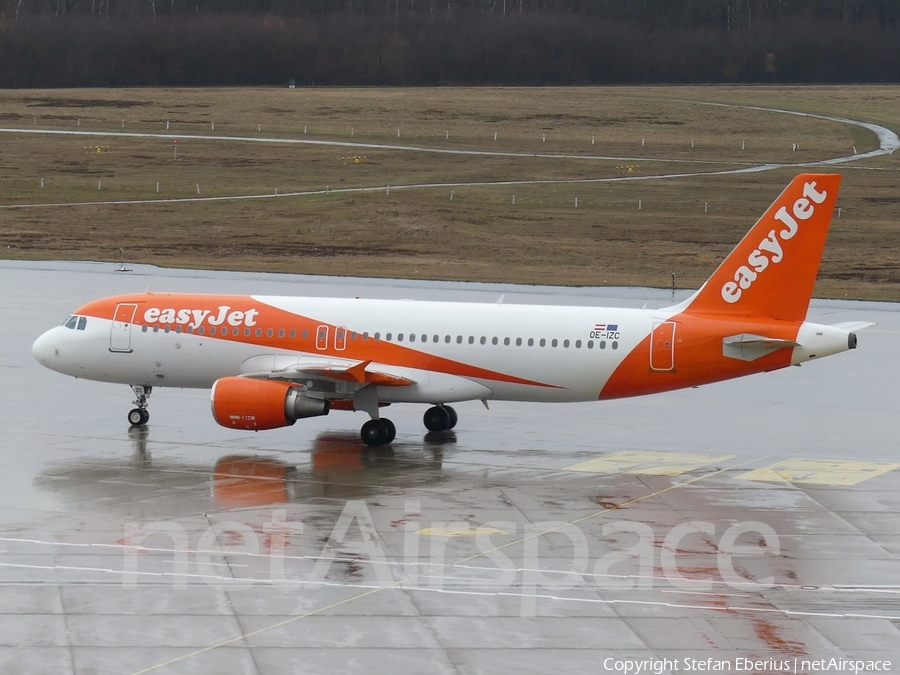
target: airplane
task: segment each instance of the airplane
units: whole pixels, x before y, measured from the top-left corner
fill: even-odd
[[[364,411],[369,417],[359,432],[365,445],[385,445],[395,440],[396,426],[381,414],[381,407],[396,403],[430,404],[422,420],[430,432],[454,429],[459,418],[450,403],[474,400],[561,402],[592,401],[652,394],[780,369],[858,347],[855,331],[873,324],[862,322],[822,325],[805,321],[841,180],[837,174],[798,174],[708,280],[690,299],[662,309],[585,307],[335,298],[156,293],[122,295],[91,301],[34,342],[33,355],[43,366],[74,377],[131,385],[136,398],[127,419],[133,427],[148,424],[148,396],[157,387],[210,388],[212,413],[216,423],[231,429],[259,431],[293,425],[297,420],[341,411]]]

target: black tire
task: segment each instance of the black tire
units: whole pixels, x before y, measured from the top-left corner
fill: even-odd
[[[128,421],[132,427],[137,427],[142,426],[146,423],[145,414],[143,410],[139,408],[135,408],[130,411],[127,416]],[[150,417],[148,415],[147,419]]]
[[[146,425],[149,421],[150,417],[149,411],[145,409],[141,409],[143,419],[142,424],[142,425]]]
[[[380,421],[385,428],[386,434],[386,438],[385,443],[391,443],[396,437],[396,428],[393,422],[386,418],[381,418]]]
[[[458,422],[458,416],[456,412],[452,407],[448,406],[443,406],[448,413],[450,418],[450,423],[447,429],[454,429]]]
[[[383,445],[389,441],[386,441],[388,429],[380,420],[369,420],[362,426],[360,434],[362,441],[368,446],[376,446]]]
[[[444,431],[450,428],[451,417],[446,408],[441,406],[433,406],[426,411],[423,417],[423,422],[427,430],[435,432]]]

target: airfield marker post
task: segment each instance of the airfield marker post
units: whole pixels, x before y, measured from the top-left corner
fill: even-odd
[[[515,203],[515,195],[513,195],[512,198],[512,204],[514,207]]]
[[[542,134],[542,142],[546,142],[546,134]]]
[[[160,190],[160,186],[159,182],[156,182],[156,191],[158,194]]]
[[[40,185],[41,189],[44,189],[44,180],[42,177],[40,180]]]
[[[855,155],[858,154],[857,151],[856,147],[854,144],[852,147],[854,156]]]
[[[577,210],[578,206],[578,197],[575,197],[574,200],[574,206]]]
[[[644,147],[645,143],[645,138],[642,138],[641,143],[641,147]]]
[[[197,183],[196,186],[196,193],[199,195],[201,193],[199,183]]]
[[[642,202],[640,199],[638,205],[638,210],[642,210]]]
[[[708,203],[704,203],[704,213],[708,213]]]
[[[258,132],[261,132],[261,124],[258,124]]]
[[[497,141],[497,132],[495,132],[494,135],[494,141]]]
[[[213,131],[215,130],[215,126],[214,122],[211,122],[211,131]]]
[[[98,181],[98,192],[101,188],[101,182],[103,181],[99,180]]]
[[[694,139],[692,139],[691,142],[691,148],[693,149],[695,145]]]
[[[454,193],[452,190],[450,193],[450,199],[451,203],[453,201]]]
[[[169,130],[170,128],[170,124],[169,120],[167,120],[166,125],[166,130]]]
[[[445,132],[445,140],[449,140],[449,130],[448,130],[446,131]]]
[[[593,146],[595,143],[595,138],[596,137],[592,136],[591,143]]]
[[[745,148],[745,141],[742,140],[741,147],[742,150],[746,149]]]

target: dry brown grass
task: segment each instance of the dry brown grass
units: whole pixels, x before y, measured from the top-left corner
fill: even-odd
[[[807,162],[877,147],[873,133],[838,123],[763,112],[703,106],[675,99],[773,106],[862,119],[900,128],[900,87],[646,87],[638,88],[496,89],[303,89],[0,91],[0,126],[121,131],[164,133],[167,119],[172,133],[335,140],[448,148],[630,157],[622,160],[474,156],[235,141],[182,140],[174,163],[170,140],[0,134],[0,203],[14,204],[195,197],[198,183],[204,196],[426,183],[617,177],[623,165],[637,166],[639,175],[687,173],[766,162]],[[697,177],[631,182],[436,188],[233,201],[0,209],[0,244],[7,257],[117,260],[122,247],[129,261],[175,266],[377,276],[508,281],[529,283],[667,285],[674,270],[681,286],[699,286],[798,169],[788,168],[759,174]],[[833,223],[816,293],[825,296],[899,300],[897,155],[843,166],[842,217]],[[85,146],[109,145],[109,153],[86,153]]]

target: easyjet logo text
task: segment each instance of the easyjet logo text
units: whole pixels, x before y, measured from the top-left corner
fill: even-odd
[[[245,311],[237,310],[232,311],[230,306],[220,306],[215,313],[208,309],[198,309],[148,308],[144,313],[144,321],[149,324],[173,324],[188,325],[194,329],[205,323],[214,326],[226,324],[233,327],[244,326],[252,326],[256,325],[255,317],[260,313],[255,309],[250,309]]]
[[[726,302],[733,304],[739,300],[743,292],[751,287],[754,282],[768,267],[770,263],[776,264],[782,261],[784,257],[781,241],[788,241],[799,232],[800,223],[811,218],[815,212],[815,206],[825,201],[828,193],[816,191],[816,181],[805,183],[803,190],[803,196],[795,201],[790,214],[786,206],[781,206],[773,217],[783,225],[785,229],[771,229],[767,235],[748,256],[746,265],[742,265],[735,271],[733,281],[726,282],[721,289],[721,295]]]

